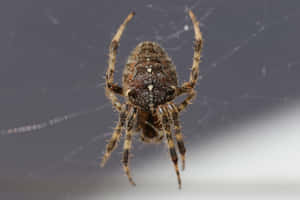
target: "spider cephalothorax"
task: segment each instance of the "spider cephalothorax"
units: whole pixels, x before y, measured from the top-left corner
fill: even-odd
[[[181,187],[181,181],[178,166],[178,160],[176,150],[173,139],[174,134],[178,150],[181,156],[183,170],[185,163],[185,149],[179,121],[179,113],[189,104],[196,94],[194,90],[199,74],[198,68],[200,61],[202,46],[202,36],[199,27],[199,23],[196,19],[192,11],[188,11],[194,26],[195,36],[195,41],[193,63],[189,81],[182,84],[182,86],[178,86],[177,76],[175,67],[165,51],[156,42],[145,41],[138,44],[129,57],[123,73],[123,83],[122,87],[114,83],[114,74],[117,50],[120,38],[127,24],[133,17],[135,13],[130,13],[118,30],[111,42],[108,63],[108,69],[106,75],[106,95],[111,100],[113,105],[120,113],[118,123],[111,138],[106,147],[106,151],[103,157],[101,165],[104,166],[111,153],[116,147],[121,135],[123,129],[125,129],[125,137],[123,159],[122,161],[125,172],[128,177],[130,182],[135,185],[130,174],[129,165],[129,157],[131,146],[133,133],[140,133],[140,138],[145,142],[159,142],[165,137],[169,149],[170,155],[176,171],[179,187]],[[173,101],[176,97],[185,93],[188,95],[181,103],[177,104]],[[115,94],[125,97],[125,103],[121,104]],[[172,134],[172,127],[175,132]]]

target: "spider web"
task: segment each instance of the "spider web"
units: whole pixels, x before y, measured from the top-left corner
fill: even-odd
[[[204,39],[203,61],[200,66],[201,76],[197,87],[198,95],[193,104],[182,116],[183,125],[186,138],[191,144],[193,139],[200,137],[205,140],[210,129],[217,127],[230,126],[240,122],[241,118],[253,117],[276,107],[289,104],[298,99],[299,91],[296,86],[298,82],[300,61],[297,49],[293,43],[299,40],[293,32],[300,33],[296,23],[300,13],[298,7],[292,4],[274,3],[268,0],[251,2],[244,5],[231,1],[201,1],[192,0],[183,2],[177,1],[159,4],[155,2],[145,4],[139,3],[126,5],[126,10],[120,11],[118,16],[114,16],[105,26],[98,21],[97,10],[88,4],[82,7],[89,11],[87,33],[81,31],[82,27],[68,32],[71,37],[70,43],[76,43],[80,49],[72,54],[66,54],[71,60],[79,55],[80,59],[75,59],[77,67],[67,68],[71,74],[73,69],[77,75],[68,77],[65,72],[64,77],[71,80],[64,82],[59,77],[57,82],[67,84],[58,86],[54,83],[46,84],[43,80],[41,88],[30,85],[24,88],[16,86],[11,92],[3,88],[3,95],[14,93],[10,97],[23,98],[28,92],[30,102],[36,97],[35,92],[62,102],[58,107],[48,102],[43,105],[53,109],[42,108],[40,112],[29,112],[35,109],[35,105],[30,103],[30,110],[18,105],[17,107],[26,113],[15,111],[15,102],[3,101],[10,106],[1,116],[4,120],[0,127],[0,133],[3,143],[8,142],[16,148],[19,143],[15,143],[8,138],[16,136],[18,141],[22,135],[28,136],[36,142],[43,140],[44,133],[51,134],[52,130],[64,132],[66,126],[75,126],[86,120],[91,120],[92,123],[83,122],[85,126],[100,132],[95,135],[90,135],[81,143],[82,136],[73,137],[75,145],[69,146],[55,161],[46,166],[27,171],[27,175],[33,176],[47,174],[72,163],[76,165],[92,165],[96,168],[99,157],[104,149],[105,139],[109,138],[110,134],[103,134],[111,131],[117,115],[110,110],[102,89],[104,82],[99,80],[99,73],[101,78],[105,71],[107,48],[111,37],[120,23],[121,17],[125,16],[131,8],[136,8],[138,14],[128,27],[122,39],[118,58],[116,79],[120,80],[122,63],[124,63],[130,51],[137,41],[154,40],[161,44],[172,58],[177,67],[181,83],[188,78],[191,66],[193,29],[190,20],[187,15],[187,10],[192,8],[199,20]],[[74,22],[58,8],[58,4],[45,5],[40,14],[45,20],[39,23],[49,24],[53,30],[67,27]],[[20,30],[9,31],[9,39],[7,44],[14,54],[13,48],[29,45],[21,39]],[[49,56],[57,59],[61,58],[59,47],[46,43],[45,47]],[[150,156],[151,152],[144,145],[136,144],[139,151],[135,155],[141,154]],[[79,19],[85,14],[78,14],[78,26],[86,26]],[[49,71],[53,82],[59,70],[53,72]],[[71,104],[71,100],[81,95],[87,98],[79,98],[81,102],[76,100]],[[45,77],[44,71],[37,69],[36,74]],[[75,6],[70,9],[70,16],[77,10]],[[58,87],[65,87],[62,92],[55,92]],[[72,140],[72,133],[60,137],[68,137]],[[105,36],[101,38],[99,34],[104,32]],[[91,54],[79,54],[85,51]],[[204,133],[195,135],[195,131]],[[14,115],[8,114],[11,110]],[[58,125],[66,123],[63,127]],[[100,122],[99,118],[106,122]],[[61,98],[56,99],[59,94]],[[118,159],[113,159],[116,163]],[[276,51],[277,46],[280,50]]]

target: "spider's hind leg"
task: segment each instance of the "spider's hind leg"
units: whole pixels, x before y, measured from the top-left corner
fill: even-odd
[[[159,112],[159,116],[163,126],[163,129],[166,135],[167,143],[170,155],[171,158],[174,165],[175,171],[176,172],[179,189],[181,189],[181,179],[179,170],[178,165],[178,159],[177,154],[173,140],[171,132],[170,119],[170,117],[168,113],[167,108],[165,108],[162,106],[158,108]]]
[[[102,160],[100,166],[103,167],[109,158],[113,150],[117,147],[121,134],[123,128],[125,124],[127,111],[128,111],[128,107],[124,108],[124,106],[123,105],[122,110],[119,116],[119,120],[115,128],[111,138],[107,144],[106,146],[106,150],[102,158]]]
[[[176,106],[173,103],[168,105],[171,107],[168,107],[169,112],[172,117],[174,127],[174,131],[176,142],[177,140],[177,145],[179,152],[181,156],[182,166],[182,170],[184,170],[185,166],[185,155],[186,151],[185,146],[183,140],[183,135],[182,135],[180,123],[179,118],[179,113]]]
[[[132,141],[133,132],[136,120],[137,109],[136,108],[132,108],[128,118],[125,137],[124,146],[123,158],[122,162],[124,170],[128,178],[130,183],[134,186],[136,185],[131,176],[129,165],[130,152]]]

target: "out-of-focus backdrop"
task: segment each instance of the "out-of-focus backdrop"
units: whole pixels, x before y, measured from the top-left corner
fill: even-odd
[[[192,199],[235,199],[259,197],[266,199],[297,199],[300,195],[300,85],[299,26],[300,2],[263,0],[245,1],[230,0],[144,1],[135,1],[32,0],[3,0],[0,4],[0,173],[0,199],[14,200],[19,199],[83,199],[87,200],[102,199],[160,199],[181,199],[185,197]],[[185,143],[187,148],[186,170],[182,174],[183,188],[178,192],[176,176],[165,145],[143,145],[136,136],[131,161],[132,174],[137,184],[136,188],[130,185],[120,166],[122,144],[112,155],[105,168],[99,168],[99,162],[118,116],[104,95],[103,85],[107,63],[108,47],[112,36],[130,11],[136,11],[136,16],[129,24],[121,40],[117,62],[116,80],[120,81],[121,74],[128,55],[137,43],[146,40],[156,41],[164,47],[176,65],[181,83],[188,79],[193,53],[193,28],[187,12],[191,8],[199,20],[204,39],[203,59],[200,68],[202,78],[197,85],[197,99],[181,116]]]

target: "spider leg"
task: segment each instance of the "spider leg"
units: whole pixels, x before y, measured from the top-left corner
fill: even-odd
[[[134,16],[134,12],[131,12],[124,21],[121,25],[116,33],[113,38],[110,45],[109,50],[108,68],[106,74],[106,85],[105,87],[106,95],[111,101],[114,107],[119,111],[121,111],[121,104],[115,94],[123,95],[123,88],[114,83],[114,75],[116,59],[117,50],[118,48],[120,39],[125,28],[127,24],[132,18]]]
[[[124,144],[123,160],[122,161],[124,170],[128,178],[130,183],[134,186],[136,185],[132,178],[130,173],[129,162],[130,152],[132,141],[133,129],[135,124],[136,118],[137,109],[135,108],[131,109],[132,112],[130,112],[127,123],[125,139]]]
[[[193,89],[189,91],[187,97],[180,103],[176,105],[178,112],[180,112],[185,109],[188,105],[192,103],[192,101],[195,97],[196,95],[196,91]]]
[[[196,18],[192,11],[190,9],[189,14],[193,24],[195,37],[194,48],[193,62],[190,75],[189,81],[182,84],[182,86],[178,88],[176,92],[177,96],[178,96],[184,93],[188,93],[188,95],[184,101],[178,106],[177,105],[178,109],[179,112],[183,110],[191,101],[195,96],[195,92],[194,89],[198,79],[199,75],[199,65],[201,61],[200,62],[202,48],[203,46],[203,42],[202,35],[199,28],[199,23]]]
[[[107,144],[106,146],[106,150],[104,156],[103,154],[102,160],[100,166],[103,167],[109,158],[114,149],[117,147],[121,134],[123,128],[125,124],[127,112],[126,114],[127,110],[128,112],[128,107],[127,105],[125,109],[123,105],[123,108],[119,115],[119,120],[115,128],[111,138]]]
[[[171,109],[168,109],[171,116],[172,114],[172,118],[174,126],[174,132],[177,143],[178,149],[180,153],[182,162],[182,170],[184,170],[185,166],[185,155],[186,151],[185,146],[183,140],[183,136],[181,130],[181,128],[179,120],[179,113],[175,105],[173,103],[168,105],[171,107],[167,107]]]
[[[196,84],[199,74],[199,66],[203,44],[202,35],[199,28],[199,23],[196,18],[193,12],[190,9],[189,14],[191,19],[193,23],[195,36],[194,48],[194,52],[192,70],[190,75],[190,79],[188,84],[190,86],[188,87],[194,88]]]
[[[172,136],[171,131],[170,121],[169,117],[168,112],[165,108],[161,106],[162,107],[158,107],[159,113],[160,118],[163,126],[163,129],[166,135],[167,143],[171,159],[172,159],[172,163],[173,162],[177,177],[179,189],[181,189],[181,181],[180,174],[178,166],[178,159],[175,147]]]

